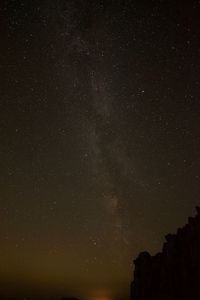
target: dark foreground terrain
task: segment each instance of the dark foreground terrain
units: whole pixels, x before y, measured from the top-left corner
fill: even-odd
[[[197,206],[197,213],[195,217],[188,217],[188,223],[183,228],[179,228],[176,234],[168,234],[166,237],[166,241],[163,246],[162,252],[152,256],[147,252],[141,252],[135,261],[134,280],[131,285],[131,300],[179,300],[200,299],[200,208]]]

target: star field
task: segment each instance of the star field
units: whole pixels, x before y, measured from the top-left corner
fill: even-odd
[[[154,253],[160,250],[166,233],[175,231],[177,227],[181,226],[199,203],[200,184],[200,140],[199,136],[200,112],[200,58],[199,54],[200,2],[154,0],[146,2],[130,1],[37,0],[33,2],[9,0],[0,2],[1,43],[0,54],[1,91],[0,106],[0,260],[0,294],[4,297],[22,296],[28,299],[42,295],[48,297],[76,296],[82,299],[105,300],[129,297],[129,285],[132,278],[132,261],[140,251],[147,250]]]

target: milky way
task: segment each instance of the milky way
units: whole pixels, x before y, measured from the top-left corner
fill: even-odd
[[[32,1],[0,1],[1,22],[1,60],[0,64],[1,80],[0,121],[0,224],[1,255],[0,262],[0,294],[10,297],[21,295],[26,298],[42,295],[59,297],[72,295],[84,299],[111,299],[123,297],[127,298],[129,294],[129,285],[132,278],[132,262],[141,250],[149,250],[152,254],[160,250],[166,233],[173,232],[184,223],[199,202],[200,185],[199,132],[200,91],[199,50],[200,6],[199,1],[147,1],[86,1],[80,0]]]

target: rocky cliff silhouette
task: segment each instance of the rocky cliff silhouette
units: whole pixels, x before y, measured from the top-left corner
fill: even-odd
[[[196,206],[197,214],[195,217],[188,217],[188,223],[183,228],[179,228],[176,234],[169,234],[165,237],[166,241],[163,246],[162,252],[152,256],[147,252],[140,253],[136,260],[134,260],[135,267],[134,274],[134,280],[131,284],[131,292],[130,299],[133,300],[192,300],[200,299],[200,208]]]

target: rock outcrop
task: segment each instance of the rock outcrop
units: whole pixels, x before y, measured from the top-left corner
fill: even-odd
[[[136,260],[134,260],[135,267],[134,274],[134,280],[131,285],[131,294],[130,296],[131,300],[186,300],[200,299],[200,208],[197,206],[197,215],[194,217],[188,217],[188,223],[183,228],[179,228],[176,234],[169,234],[165,237],[166,241],[163,246],[162,252],[152,256],[147,252],[140,253]]]

